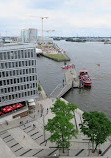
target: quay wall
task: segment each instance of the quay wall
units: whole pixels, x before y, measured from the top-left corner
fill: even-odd
[[[70,61],[70,58],[69,57],[65,55],[66,58],[62,59],[53,58],[45,55],[46,54],[40,54],[45,57],[53,60],[58,62],[69,61]]]

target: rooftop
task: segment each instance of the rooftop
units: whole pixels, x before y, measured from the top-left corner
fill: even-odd
[[[3,51],[11,49],[22,49],[35,47],[36,45],[32,43],[7,43],[9,44],[4,44],[0,45],[0,51]]]

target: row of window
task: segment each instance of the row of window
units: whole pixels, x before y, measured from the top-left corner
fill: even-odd
[[[21,98],[32,96],[37,95],[37,90],[32,90],[30,91],[19,93],[14,94],[6,96],[0,97],[0,102],[5,102],[9,101],[17,99],[15,100],[19,99],[23,99]]]
[[[28,90],[33,88],[33,89],[37,88],[37,83],[31,83],[27,84],[18,86],[9,87],[0,89],[0,94],[10,93],[11,92],[15,92],[23,90]]]
[[[0,72],[0,77],[8,77],[20,75],[24,75],[22,76],[29,74],[36,73],[36,68],[28,68],[28,69],[14,70],[10,71],[6,71]]]
[[[33,75],[35,76],[30,76],[17,78],[4,80],[0,80],[0,86],[8,85],[21,83],[24,82],[34,81],[34,79],[37,83],[37,75]]]
[[[25,61],[21,61],[11,62],[0,63],[0,69],[13,68],[19,67],[30,66],[36,66],[36,60],[29,60]]]
[[[0,52],[0,60],[12,59],[16,59],[27,58],[31,58],[35,57],[35,49],[28,49],[24,50],[17,50],[9,51],[5,52],[7,51],[3,52]]]

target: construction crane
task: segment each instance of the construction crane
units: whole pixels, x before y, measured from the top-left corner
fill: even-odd
[[[42,50],[44,50],[44,42],[43,29],[43,21],[44,19],[48,19],[48,17],[40,17],[42,21]]]
[[[44,42],[43,29],[43,21],[44,19],[48,19],[48,17],[42,16],[43,17],[30,15],[30,17],[37,17],[41,18],[42,24],[42,50],[44,50]]]
[[[48,30],[46,31],[48,34],[48,54],[49,52],[49,32],[54,32],[56,30]]]

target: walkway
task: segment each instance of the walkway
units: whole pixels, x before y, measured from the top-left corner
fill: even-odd
[[[44,134],[44,130],[43,123],[47,124],[49,118],[55,117],[53,113],[52,115],[50,108],[54,103],[57,100],[54,98],[48,98],[46,99],[37,101],[35,110],[36,109],[35,113],[30,115],[27,117],[22,118],[23,122],[23,124],[22,125],[18,124],[18,120],[14,120],[13,122],[9,122],[8,128],[10,128],[9,130],[6,125],[3,125],[4,129],[6,128],[7,130],[0,132],[0,149],[1,147],[0,153],[0,157],[5,158],[9,157],[14,158],[19,157],[17,158],[24,157],[36,157],[53,156],[56,151],[57,156],[59,153],[58,149],[55,143],[51,143],[49,140],[50,133],[46,130]],[[80,132],[79,125],[82,121],[82,113],[83,113],[80,109],[76,109],[74,115],[75,113],[75,119],[74,117],[71,121],[79,131],[78,136],[77,134],[78,139],[73,138],[71,141],[71,145],[69,153],[70,157],[75,157],[73,156],[80,157],[84,157],[84,158],[88,156],[89,152],[88,147],[89,149],[89,139]],[[111,151],[108,147],[110,146],[110,140],[107,141],[107,142],[100,146],[101,150],[106,153],[100,158],[110,158]],[[43,110],[43,114],[41,118],[41,115],[41,107]],[[30,122],[25,123],[28,118]],[[61,98],[63,100],[67,103],[67,101]],[[13,127],[12,129],[12,123],[13,124],[14,129]],[[97,154],[96,152],[95,158],[96,158]],[[48,107],[48,111],[47,113],[47,109]],[[34,123],[35,127],[33,125]],[[16,126],[18,127],[14,127],[14,126]],[[45,133],[45,138],[44,136]],[[92,157],[94,156],[93,154]]]
[[[78,88],[79,86],[79,79],[76,71],[75,68],[71,68],[67,70],[65,74],[65,82],[63,79],[63,83],[58,85],[57,86],[50,95],[50,97],[55,98],[60,98],[65,94],[72,88]]]
[[[66,84],[71,84],[73,88],[78,88],[79,86],[79,78],[77,73],[75,69],[76,68],[71,68],[67,70],[65,74],[66,82]]]

